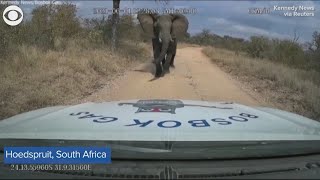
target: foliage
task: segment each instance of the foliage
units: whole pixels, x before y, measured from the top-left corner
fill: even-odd
[[[122,38],[119,44],[119,49],[113,52],[110,51],[110,44],[111,22],[109,17],[93,19],[83,19],[76,17],[76,7],[70,4],[66,3],[58,5],[45,5],[36,7],[32,12],[30,19],[25,18],[23,22],[17,26],[13,27],[6,25],[4,21],[0,21],[0,80],[2,84],[0,87],[0,119],[24,112],[44,107],[58,105],[68,104],[74,100],[81,99],[104,85],[108,81],[132,66],[145,60],[149,54],[145,45],[139,41],[141,34],[141,28],[133,20],[131,16],[121,17],[118,32]],[[0,4],[0,10],[5,9]]]
[[[268,39],[269,38],[263,37],[252,36],[250,40],[250,42],[247,47],[247,49],[246,49],[249,55],[255,58],[264,58],[265,56],[265,52],[267,52],[270,48],[270,43]]]
[[[190,36],[183,41],[187,42],[202,45],[208,45],[221,48],[225,48],[230,50],[239,51],[244,51],[245,48],[247,44],[244,39],[231,37],[232,36],[226,36],[222,37],[216,34],[209,32],[211,31],[207,29],[203,29],[201,33],[195,34],[194,36]]]
[[[279,39],[270,39],[266,37],[251,37],[251,41],[247,47],[246,51],[248,55],[255,58],[266,59],[279,63],[287,65],[291,67],[297,68],[308,69],[318,69],[310,66],[311,61],[309,53],[303,50],[302,45],[295,41],[286,39],[281,40]]]
[[[315,70],[320,72],[320,33],[314,32],[312,36],[313,38],[312,42],[308,44],[308,50],[307,51],[303,49],[302,45],[297,42],[297,36],[293,40],[283,39],[271,39],[267,37],[261,36],[252,36],[249,41],[239,38],[228,36],[224,36],[222,37],[211,32],[207,29],[203,29],[201,33],[196,34],[188,38],[185,38],[183,41],[196,44],[216,47],[217,48],[222,48],[234,51],[237,55],[240,52],[246,53],[249,56],[259,60],[267,60],[286,65],[295,68],[299,68],[309,70]]]
[[[53,49],[65,43],[64,38],[70,38],[74,37],[81,31],[79,19],[77,18],[76,13],[77,11],[75,6],[69,3],[65,3],[54,5],[53,4],[47,5],[43,5],[33,9],[32,13],[32,17],[30,21],[26,21],[19,25],[15,27],[11,27],[7,25],[2,21],[0,21],[0,30],[1,36],[0,43],[1,47],[4,47],[0,51],[0,56],[6,56],[11,54],[15,50],[17,45],[27,44],[30,45],[35,45],[40,48],[45,50],[49,49]],[[3,10],[5,6],[0,6],[0,9]]]

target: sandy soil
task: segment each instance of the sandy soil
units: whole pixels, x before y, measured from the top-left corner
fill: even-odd
[[[254,95],[244,88],[234,79],[232,77],[221,70],[214,64],[210,60],[210,59],[201,52],[201,47],[184,47],[177,50],[177,54],[175,60],[175,68],[172,68],[170,73],[154,81],[149,81],[153,79],[154,67],[152,63],[145,63],[128,71],[123,75],[117,78],[107,85],[84,99],[80,102],[98,102],[119,100],[140,99],[148,99],[152,98],[171,99],[202,100],[209,101],[230,101],[247,105],[261,105],[265,104],[257,99]]]

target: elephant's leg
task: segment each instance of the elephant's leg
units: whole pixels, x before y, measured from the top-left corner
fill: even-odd
[[[175,56],[176,52],[177,42],[176,43],[176,38],[174,38],[173,41],[171,41],[168,48],[166,60],[164,66],[164,73],[170,73],[169,67],[172,66],[173,66]]]
[[[166,60],[163,67],[163,74],[170,73],[170,69],[169,69],[171,60],[173,55],[172,53],[168,53],[167,56]]]
[[[153,38],[152,41],[153,49],[153,53],[154,57],[153,62],[156,66],[155,78],[156,77],[160,77],[162,73],[162,61],[157,60],[161,57],[159,57],[161,52],[162,44],[161,42],[160,44],[159,38]]]
[[[162,44],[159,40],[159,38],[153,38],[152,40],[153,48],[153,52],[154,56],[153,63],[155,63],[155,58],[156,60],[159,56],[161,51]],[[161,62],[163,66],[164,62],[165,64],[165,59],[167,58],[164,57]]]
[[[155,77],[157,78],[164,75],[163,74],[162,66],[161,62],[156,62],[158,61],[155,62],[156,68]]]
[[[153,38],[152,40],[153,50],[154,60],[153,58],[153,63],[155,63],[155,58],[156,60],[159,56],[161,51],[161,45],[162,47],[161,43],[160,43],[158,38]]]
[[[152,64],[153,62],[156,66],[156,70],[155,77],[160,77],[162,73],[162,67],[161,62],[157,61],[157,60],[159,57],[160,56],[162,43],[160,43],[159,38],[153,38],[152,41],[153,55],[153,59]]]
[[[172,51],[171,49],[172,53],[172,58],[170,60],[170,66],[174,68],[175,67],[174,64],[174,59],[176,54],[177,44],[176,38],[174,38],[172,44]]]
[[[170,67],[175,68],[174,62],[175,54],[172,55],[172,60],[170,62]]]
[[[169,66],[170,68],[171,63],[173,63],[174,55],[175,57],[176,48],[176,44],[175,42],[177,41],[171,41],[168,48],[167,53],[166,59],[164,65],[163,69],[164,73],[163,71],[164,75],[166,73],[170,73]]]
[[[166,54],[162,60],[161,61],[163,66],[165,64],[166,58]],[[161,47],[160,50],[161,52]],[[162,45],[162,44],[161,43],[161,45]]]

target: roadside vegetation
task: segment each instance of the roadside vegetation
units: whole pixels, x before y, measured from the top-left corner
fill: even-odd
[[[111,51],[111,17],[106,17],[102,19],[82,19],[76,16],[76,6],[67,3],[59,5],[46,5],[37,7],[33,10],[31,19],[15,27],[11,27],[0,21],[0,93],[0,120],[23,112],[49,106],[67,104],[75,99],[79,99],[88,95],[102,86],[108,81],[132,66],[149,58],[149,52],[143,42],[142,34],[138,26],[134,25],[132,16],[125,16],[121,17],[118,27],[118,49],[114,52]],[[5,6],[0,6],[1,13]]]
[[[291,40],[285,39],[272,39],[265,37],[260,37],[254,36],[248,41],[238,38],[234,38],[229,36],[221,37],[212,33],[207,30],[203,30],[203,32],[187,39],[186,41],[197,44],[208,46],[202,51],[208,56],[217,64],[229,73],[235,76],[238,80],[246,81],[244,83],[267,98],[271,102],[275,103],[282,109],[306,116],[310,118],[320,120],[320,33],[316,32],[312,35],[313,41],[309,43],[302,45],[297,42],[297,37]]]

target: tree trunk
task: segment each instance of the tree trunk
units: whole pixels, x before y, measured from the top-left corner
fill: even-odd
[[[112,24],[112,40],[111,44],[112,50],[113,51],[116,49],[117,45],[117,27],[119,20],[119,14],[120,0],[113,0],[113,7]]]

